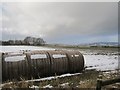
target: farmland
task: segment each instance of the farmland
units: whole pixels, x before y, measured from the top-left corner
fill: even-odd
[[[50,50],[61,49],[74,50],[74,49],[78,50],[83,54],[85,61],[85,71],[82,72],[84,73],[70,74],[65,74],[64,77],[56,75],[51,78],[52,77],[47,77],[46,79],[42,78],[39,78],[39,80],[37,80],[37,82],[33,80],[26,83],[25,84],[26,80],[22,79],[21,78],[21,82],[14,81],[13,80],[11,84],[8,80],[6,83],[8,83],[2,86],[8,88],[13,87],[13,88],[17,87],[18,88],[23,87],[21,88],[32,87],[30,88],[38,87],[42,88],[59,87],[67,88],[68,87],[73,87],[84,88],[86,87],[91,88],[95,88],[98,76],[101,74],[104,80],[109,79],[115,78],[118,77],[119,73],[118,72],[119,57],[118,56],[119,54],[118,49],[114,48],[105,48],[99,49],[100,48],[95,49],[95,48],[90,49],[92,48],[87,49],[83,48],[64,48],[58,47],[54,48],[46,47],[42,47],[24,46],[4,46],[6,47],[2,47],[1,51],[6,52],[15,52],[23,50]],[[117,87],[120,85],[115,86],[113,87]]]

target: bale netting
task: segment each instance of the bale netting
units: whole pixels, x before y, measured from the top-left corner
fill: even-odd
[[[18,53],[3,53],[2,56],[2,79],[3,81],[12,80],[30,79],[37,78],[35,79],[39,78],[54,75],[58,75],[68,73],[76,73],[81,72],[84,68],[84,58],[82,54],[78,51],[74,51],[60,50],[49,50],[45,51],[41,50],[39,51],[33,51]]]

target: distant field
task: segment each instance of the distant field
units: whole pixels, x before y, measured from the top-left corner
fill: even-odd
[[[86,46],[82,46],[72,45],[46,45],[44,46],[55,48],[60,48],[73,49],[92,49],[103,50],[107,49],[108,50],[118,50],[120,47],[112,46],[88,46],[90,47]]]

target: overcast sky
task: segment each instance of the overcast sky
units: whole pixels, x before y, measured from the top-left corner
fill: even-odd
[[[117,42],[118,40],[118,3],[112,2],[104,2],[102,3],[98,2],[99,3],[91,2],[84,2],[86,3],[80,2],[74,2],[76,3],[70,2],[57,2],[59,3],[51,2],[22,2],[17,3],[13,2],[9,3],[1,3],[0,8],[2,13],[0,19],[1,22],[0,27],[2,27],[1,31],[3,40],[16,39],[23,39],[27,36],[41,37],[48,43],[72,44],[88,43],[93,42]]]

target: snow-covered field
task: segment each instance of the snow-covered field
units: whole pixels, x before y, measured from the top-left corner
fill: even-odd
[[[87,54],[89,55],[84,55],[85,63],[85,67],[86,65],[87,69],[94,69],[102,71],[111,70],[119,69],[118,68],[118,55],[94,55],[96,54],[91,55]]]
[[[111,70],[115,71],[113,70],[118,69],[118,61],[120,65],[119,57],[118,58],[119,54],[117,50],[106,50],[108,49],[102,50],[96,50],[82,49],[78,50],[83,54],[85,62],[85,65],[86,69],[95,69],[99,71],[99,70],[102,71]],[[56,50],[53,48],[42,47],[30,46],[3,46],[1,47],[0,45],[0,52],[18,52],[24,50]],[[26,82],[42,81],[56,79],[56,78],[67,77],[77,75],[83,74],[81,73],[76,73],[72,74],[66,73],[68,74],[64,74],[59,76],[54,76],[42,78],[33,80],[27,80]],[[69,86],[68,85],[69,83],[67,82],[65,83],[63,83],[58,86],[63,87]],[[50,84],[43,86],[43,88],[50,88],[54,87]],[[37,85],[36,87],[33,83],[33,85],[28,88],[39,88]],[[0,84],[0,89],[5,85],[7,84]],[[9,82],[9,84],[11,83],[13,82]]]
[[[52,48],[43,47],[35,46],[0,46],[0,52],[16,52],[24,50],[55,50]]]
[[[87,68],[88,69],[95,69],[99,71],[100,69],[100,71],[113,70],[119,69],[119,63],[120,65],[119,60],[119,52],[116,50],[106,50],[108,49],[102,50],[91,50],[85,49],[87,50],[81,50],[82,55],[83,54],[85,61],[85,65]]]
[[[118,53],[117,49],[116,51],[110,50],[105,49],[107,50],[95,50],[83,49],[85,50],[81,50],[79,51],[83,54],[85,61],[85,67],[88,69],[94,69],[103,71],[108,70],[113,70],[118,69]],[[53,48],[42,47],[32,46],[0,46],[0,52],[17,52],[23,50],[56,50]]]

